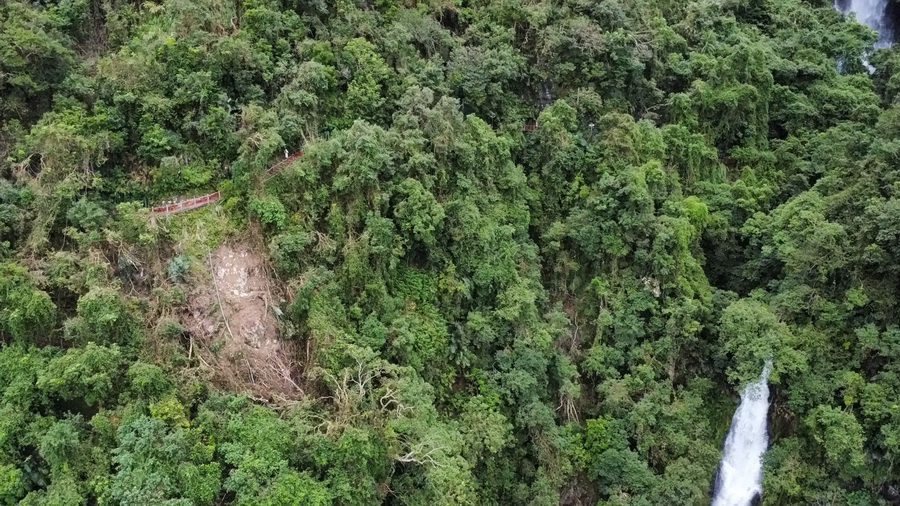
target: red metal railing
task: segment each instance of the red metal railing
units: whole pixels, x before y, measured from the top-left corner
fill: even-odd
[[[151,210],[152,214],[167,215],[193,210],[221,200],[221,195],[218,191],[213,193],[169,204],[152,207]],[[267,171],[268,176],[273,176],[303,156],[303,151],[300,151],[271,166]]]
[[[192,210],[219,201],[221,197],[221,195],[219,191],[206,195],[170,204],[154,207],[150,210],[155,214],[172,214]]]
[[[304,155],[304,151],[299,151],[270,167],[267,171],[268,174],[275,174],[279,172],[300,158]]]

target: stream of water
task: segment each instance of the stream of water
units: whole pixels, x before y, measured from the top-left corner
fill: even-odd
[[[762,496],[763,458],[769,443],[767,425],[769,402],[768,378],[771,371],[771,363],[767,363],[757,381],[747,386],[742,393],[740,404],[734,414],[724,447],[723,456],[716,478],[712,506],[750,506],[760,501]],[[875,48],[886,48],[894,43],[895,28],[888,14],[888,0],[835,0],[834,7],[844,15],[853,13],[858,21],[877,31],[878,37]],[[866,65],[870,71],[875,71],[866,60]]]
[[[894,41],[894,28],[891,19],[887,14],[888,6],[888,0],[835,0],[834,6],[839,11],[844,14],[854,13],[858,21],[877,31],[879,36],[876,44],[876,48],[882,48],[889,47]]]
[[[771,371],[771,363],[767,363],[759,379],[745,388],[742,394],[740,404],[734,415],[725,443],[722,459],[716,480],[712,506],[746,506],[754,504],[762,497],[762,458],[768,446],[767,418],[769,406],[769,397],[768,378]]]

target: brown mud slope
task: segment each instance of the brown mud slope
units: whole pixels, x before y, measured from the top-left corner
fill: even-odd
[[[216,382],[229,390],[248,394],[260,400],[281,401],[295,399],[303,394],[295,379],[297,372],[296,349],[280,339],[280,326],[275,313],[276,302],[263,258],[246,244],[225,244],[208,256],[208,278],[196,284],[183,322],[192,334],[200,361],[212,369]]]

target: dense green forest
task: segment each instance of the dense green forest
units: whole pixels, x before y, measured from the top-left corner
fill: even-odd
[[[900,502],[900,50],[872,50],[877,34],[819,0],[2,0],[0,18],[0,504],[107,505],[541,504],[658,505],[708,504],[723,441],[741,390],[772,359],[771,447],[765,457],[764,504],[882,505]],[[221,201],[189,213],[153,215],[152,205],[218,191]],[[304,155],[277,174],[266,169],[300,150]]]

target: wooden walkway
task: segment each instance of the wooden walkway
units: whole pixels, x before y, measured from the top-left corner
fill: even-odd
[[[172,203],[159,205],[151,208],[151,213],[155,215],[169,215],[194,210],[219,201],[221,198],[221,192],[218,191],[205,195]],[[275,175],[296,161],[304,155],[303,151],[299,151],[273,165],[267,169],[267,179]]]

